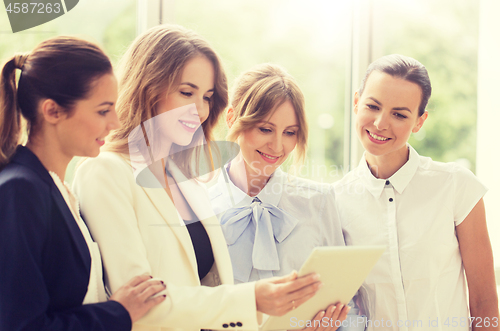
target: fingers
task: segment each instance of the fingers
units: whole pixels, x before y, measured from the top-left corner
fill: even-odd
[[[140,297],[145,301],[146,301],[153,298],[152,297],[161,292],[165,290],[166,288],[165,284],[161,283],[162,284],[158,284],[152,285],[148,287],[142,292],[141,291]]]
[[[326,330],[337,330],[337,329],[340,325],[340,323],[336,321],[340,313],[342,304],[341,306],[330,305],[327,310],[327,314],[328,320],[327,327],[322,329],[321,331]]]
[[[128,281],[125,285],[126,286],[136,287],[138,285],[152,278],[153,277],[147,274],[142,274],[144,275],[141,275],[134,277]]]
[[[285,293],[288,292],[294,292],[304,288],[306,288],[317,283],[319,279],[319,275],[315,273],[311,273],[311,274],[294,279],[296,280],[289,281],[285,283],[280,284]],[[317,287],[316,290],[317,292]]]
[[[285,313],[289,312],[289,311],[297,308],[300,306],[315,295],[316,293],[317,292],[313,292],[299,298],[291,299],[289,307],[285,312]]]
[[[351,307],[347,305],[345,305],[341,311],[338,305],[337,308],[338,312],[339,310],[339,316],[337,318],[338,320],[343,321],[346,319],[348,314],[351,309]]]
[[[324,310],[317,313],[317,314],[311,322],[311,326],[303,329],[301,330],[308,331],[313,331],[317,329],[317,327],[321,325],[321,321],[323,317],[324,317],[326,312]]]
[[[280,284],[287,283],[296,279],[297,279],[298,276],[296,271],[294,270],[288,275],[280,277],[275,277],[271,279],[271,283],[278,284]]]
[[[351,308],[350,306],[341,304],[341,303],[336,304],[338,305],[332,305],[328,308],[327,313],[329,321],[329,328],[324,330],[336,330],[341,326],[343,321],[346,319],[347,315]]]
[[[153,297],[149,299],[146,301],[146,305],[148,310],[153,307],[164,301],[166,299],[166,295],[158,295],[160,296]]]
[[[151,279],[149,279],[145,281],[136,286],[135,289],[138,294],[143,292],[148,288],[152,286],[159,285],[163,286],[164,284],[164,282],[160,280],[156,279],[157,280]]]

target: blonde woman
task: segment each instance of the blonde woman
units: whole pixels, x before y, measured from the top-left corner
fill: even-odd
[[[225,166],[216,184],[210,188],[211,202],[215,213],[219,216],[230,254],[236,283],[241,283],[285,275],[294,270],[299,270],[315,246],[345,246],[333,193],[328,185],[300,178],[283,172],[280,167],[293,152],[297,165],[305,157],[308,131],[303,94],[294,79],[280,66],[269,64],[261,64],[242,74],[236,82],[230,108],[227,113],[226,121],[229,128],[228,140],[237,142],[241,150],[240,154]],[[316,318],[319,322],[325,318],[329,321],[327,329],[337,330],[351,308],[340,303],[319,312]],[[320,330],[324,324],[316,324]]]
[[[117,105],[117,111],[122,127],[112,133],[108,150],[95,159],[85,161],[76,172],[75,189],[81,199],[82,212],[96,240],[101,245],[107,280],[113,293],[129,275],[146,272],[167,282],[167,299],[134,325],[137,330],[190,329],[258,329],[258,312],[281,315],[304,302],[316,292],[320,284],[316,275],[296,279],[296,274],[273,279],[234,286],[230,259],[217,218],[213,216],[207,196],[195,181],[185,180],[196,174],[196,167],[191,167],[193,158],[199,158],[203,141],[210,142],[214,125],[227,104],[227,82],[219,58],[208,43],[192,31],[176,26],[159,26],[138,37],[127,51],[123,60],[120,94]]]

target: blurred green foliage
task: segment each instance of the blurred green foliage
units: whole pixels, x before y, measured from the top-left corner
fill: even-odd
[[[478,1],[431,0],[407,1],[384,0],[378,2],[381,6],[375,9],[374,16],[380,33],[383,37],[383,54],[398,53],[413,57],[425,65],[428,70],[433,90],[428,106],[429,116],[421,131],[410,139],[410,143],[422,154],[442,162],[459,161],[474,171],[476,160],[477,79],[477,63],[479,12]]]
[[[304,93],[310,130],[308,160],[302,175],[319,180],[332,181],[342,176],[344,124],[348,51],[350,46],[350,6],[344,1],[255,0],[249,1],[221,0],[178,0],[169,2],[175,23],[193,29],[208,39],[221,56],[231,85],[234,79],[242,72],[259,63],[270,62],[281,65],[296,78]],[[429,117],[420,133],[411,137],[410,142],[420,153],[441,161],[469,160],[472,171],[475,170],[477,83],[478,2],[473,0],[456,1],[452,0],[373,0],[373,31],[375,55],[398,53],[414,57],[428,67],[433,87],[433,93],[428,107]],[[24,32],[12,34],[5,10],[0,12],[0,59],[16,53],[29,51],[39,42],[52,36],[66,34],[89,36],[102,45],[115,65],[136,34],[136,1],[132,0],[81,1],[76,8],[61,18]],[[322,128],[325,116],[333,118],[333,127],[326,129]],[[224,139],[226,130],[222,122],[217,135],[220,140]]]

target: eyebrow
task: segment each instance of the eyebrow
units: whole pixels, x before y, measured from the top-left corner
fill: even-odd
[[[184,82],[179,85],[187,85],[197,90],[199,90],[199,87],[196,85],[192,83],[188,82]],[[206,92],[214,92],[214,88],[211,89]]]
[[[407,111],[411,113],[413,112],[407,107],[394,107],[391,109],[399,111]],[[382,106],[382,103],[376,99],[372,97],[368,97],[368,99],[370,99],[379,105]]]
[[[108,105],[113,106],[114,104],[113,102],[105,101],[95,107],[99,107],[104,105]]]
[[[271,122],[261,121],[260,122],[260,123],[267,124],[272,125],[270,126],[276,127],[276,125]],[[299,125],[297,124],[295,125],[287,126],[286,129],[294,127],[299,127]]]

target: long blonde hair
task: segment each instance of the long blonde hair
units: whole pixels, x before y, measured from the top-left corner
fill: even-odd
[[[228,140],[236,142],[239,136],[245,131],[254,128],[258,123],[263,121],[271,115],[274,110],[286,101],[290,101],[295,111],[299,127],[297,134],[297,145],[295,151],[295,164],[300,164],[305,158],[307,147],[308,131],[308,127],[305,114],[305,104],[304,97],[298,85],[293,77],[287,73],[285,69],[277,65],[267,63],[258,65],[245,72],[237,79],[233,88],[231,103],[233,107],[233,124],[229,130],[227,137]]]
[[[204,137],[209,144],[213,139],[213,130],[228,103],[228,94],[227,79],[219,57],[207,41],[194,32],[177,25],[160,25],[147,31],[133,42],[122,59],[118,74],[120,82],[119,95],[116,108],[121,127],[111,133],[106,149],[123,154],[128,154],[128,137],[132,130],[140,125],[145,121],[158,115],[157,106],[161,99],[167,94],[178,84],[184,68],[189,61],[197,56],[203,55],[213,64],[215,73],[214,92],[210,102],[210,112],[208,117],[202,125],[202,130],[197,131],[191,144],[193,149],[188,148],[173,155],[174,161],[186,175],[197,176],[192,166],[192,156],[199,158],[203,149],[206,157],[210,158],[209,146],[196,146],[199,139]]]

